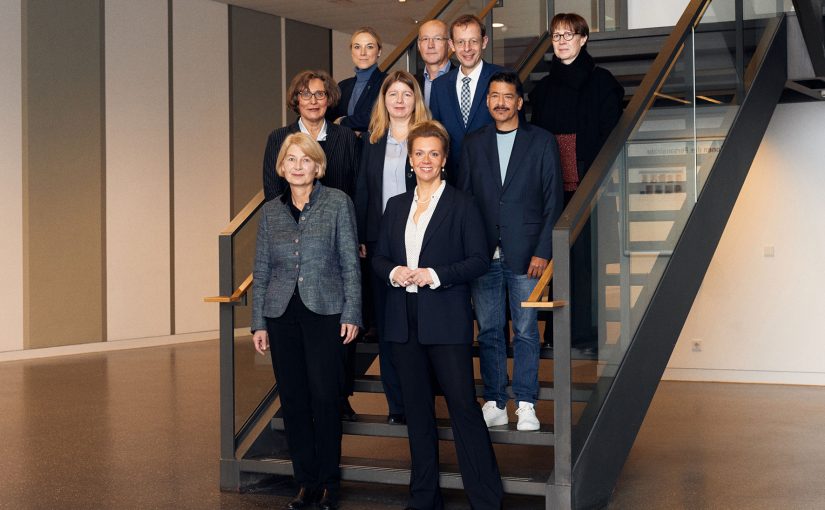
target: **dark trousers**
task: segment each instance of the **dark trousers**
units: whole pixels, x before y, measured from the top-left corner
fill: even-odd
[[[277,318],[267,318],[267,328],[272,348],[273,367],[277,381],[288,444],[296,482],[302,486],[310,488],[323,487],[337,494],[340,483],[340,463],[342,430],[339,407],[344,377],[344,348],[340,335],[340,315],[318,315],[306,308],[297,294],[291,300],[284,314]]]
[[[421,510],[442,510],[444,505],[439,488],[439,456],[433,390],[430,380],[431,373],[441,386],[448,406],[464,490],[474,510],[497,510],[501,507],[503,489],[495,456],[481,410],[475,398],[471,344],[421,345],[418,336],[417,294],[407,294],[407,306],[409,334],[407,343],[392,343],[392,355],[400,380],[405,405],[412,465],[410,487],[411,498],[408,506]]]
[[[388,405],[389,414],[405,414],[400,380],[392,358],[390,343],[384,341],[384,321],[385,313],[384,308],[389,284],[376,275],[371,269],[369,273],[373,299],[375,322],[379,340],[379,360],[382,384]],[[369,243],[367,247],[368,261],[371,268],[371,258],[376,248],[376,243]]]

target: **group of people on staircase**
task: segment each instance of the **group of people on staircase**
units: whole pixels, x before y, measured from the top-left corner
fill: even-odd
[[[348,400],[355,377],[355,341],[366,333],[378,339],[381,377],[388,404],[388,424],[407,425],[412,465],[408,509],[442,509],[434,395],[441,391],[447,403],[464,488],[473,509],[501,509],[504,490],[487,428],[509,424],[506,325],[507,295],[512,323],[513,374],[511,390],[516,402],[517,430],[540,430],[536,411],[540,342],[536,309],[521,308],[552,258],[551,229],[622,111],[623,89],[609,73],[596,66],[586,50],[588,24],[577,14],[559,14],[552,20],[553,61],[550,74],[532,93],[533,123],[525,121],[523,87],[517,74],[482,59],[488,40],[484,23],[472,14],[459,17],[449,25],[434,19],[420,25],[417,45],[425,67],[417,77],[403,71],[383,72],[376,66],[383,46],[376,30],[367,27],[356,30],[349,42],[356,75],[338,84],[324,71],[304,70],[293,78],[287,93],[288,106],[298,115],[297,121],[270,133],[262,166],[266,202],[261,211],[254,268],[252,330],[255,349],[262,354],[271,349],[294,476],[300,490],[287,508],[303,508],[316,502],[321,509],[337,509],[339,497],[342,420],[358,419]],[[590,315],[574,307],[574,339],[588,343],[594,340]],[[474,317],[476,321],[484,404],[477,403],[473,371]],[[586,301],[589,291],[573,297]]]

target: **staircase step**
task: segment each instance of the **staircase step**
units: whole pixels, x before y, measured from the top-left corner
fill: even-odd
[[[378,354],[379,347],[377,342],[358,342],[356,345],[356,352],[360,354]],[[597,359],[597,356],[580,352],[573,348],[570,359],[584,361]],[[553,351],[552,347],[543,344],[540,350],[540,359],[553,359]],[[479,352],[478,344],[473,344],[473,356],[478,358]],[[513,353],[512,346],[507,346],[507,354],[508,358],[513,358]]]
[[[341,476],[342,480],[393,485],[408,485],[410,480],[409,464],[399,462],[347,457],[341,457]],[[547,489],[548,475],[531,477],[521,476],[501,476],[505,493],[527,495],[544,496]],[[293,476],[292,462],[287,459],[261,457],[253,459],[244,459],[239,462],[240,471]],[[440,468],[440,487],[450,489],[463,489],[463,483],[457,466],[442,464]]]
[[[511,424],[488,428],[492,442],[498,444],[513,444],[537,446],[552,446],[554,442],[553,425],[545,424],[537,431],[525,432],[516,430],[516,423]],[[391,425],[386,422],[387,417],[383,415],[358,414],[358,420],[354,422],[342,422],[344,434],[365,436],[394,437],[402,438],[407,436],[407,425]],[[454,441],[453,432],[448,419],[437,419],[438,436],[440,440]],[[271,421],[272,429],[280,431],[284,430],[283,417],[275,416]]]
[[[383,387],[381,381],[380,375],[365,375],[354,380],[354,391],[365,393],[383,393]],[[583,402],[588,401],[592,393],[593,385],[581,383],[574,383],[572,389],[572,400],[578,402]],[[554,387],[552,382],[540,382],[538,400],[543,401],[550,401],[554,400]],[[483,392],[483,382],[479,379],[475,379],[476,395],[480,397]],[[512,387],[508,385],[507,390],[510,397],[513,398]]]

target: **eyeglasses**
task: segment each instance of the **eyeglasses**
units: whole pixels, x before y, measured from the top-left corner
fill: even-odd
[[[460,40],[454,41],[454,45],[459,48],[470,47],[475,47],[481,45],[481,40],[473,38],[473,39],[464,40]]]
[[[563,33],[553,33],[552,36],[552,41],[557,42],[558,42],[563,36],[564,40],[568,41],[572,40],[573,36],[576,35],[581,35],[575,32],[565,32]]]
[[[298,93],[299,97],[304,100],[307,101],[311,100],[312,97],[319,101],[323,100],[327,98],[327,92],[322,90],[311,92],[306,90]]]
[[[418,42],[426,45],[432,42],[436,44],[441,44],[446,42],[448,38],[443,36],[436,36],[430,37],[428,36],[418,37]]]

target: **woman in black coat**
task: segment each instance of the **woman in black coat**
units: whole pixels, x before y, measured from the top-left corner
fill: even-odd
[[[561,160],[565,206],[569,202],[604,143],[621,116],[624,89],[609,71],[596,65],[586,49],[589,32],[587,22],[580,15],[559,13],[551,21],[551,33],[554,55],[548,76],[542,79],[530,94],[533,110],[531,122],[553,133],[557,141]],[[590,222],[588,222],[571,250],[571,301],[572,337],[574,347],[595,352],[597,335],[593,324],[591,299],[592,275]],[[552,332],[549,319],[545,329],[545,341],[549,342]]]
[[[391,344],[392,359],[399,376],[407,418],[409,443],[412,463],[409,508],[435,510],[444,508],[439,487],[438,439],[431,374],[443,391],[450,415],[456,450],[465,491],[472,507],[478,510],[500,510],[503,490],[495,456],[480,407],[475,397],[472,355],[473,317],[470,299],[470,282],[487,271],[490,261],[482,217],[471,196],[448,185],[441,178],[449,143],[446,130],[436,121],[425,121],[413,127],[407,138],[410,158],[417,184],[415,189],[389,199],[381,224],[372,268],[387,287],[385,306],[385,340]]]
[[[380,222],[389,198],[411,190],[416,186],[415,177],[409,165],[407,146],[408,132],[414,124],[429,119],[429,113],[423,101],[423,95],[414,77],[406,71],[392,71],[380,86],[380,93],[370,121],[370,130],[364,138],[355,204],[359,220],[359,234],[363,255],[370,263],[376,247]],[[405,422],[403,401],[397,374],[392,363],[387,342],[383,341],[383,307],[387,285],[373,274],[370,279],[379,341],[379,351],[382,382],[388,405],[388,424],[401,424]]]
[[[379,94],[380,86],[387,74],[378,69],[377,63],[381,53],[382,43],[379,35],[376,30],[371,27],[360,27],[353,33],[350,44],[352,61],[355,67],[355,76],[341,81],[339,85],[341,90],[341,101],[327,112],[327,118],[331,121],[349,128],[358,133],[366,131],[369,125],[371,113]]]

